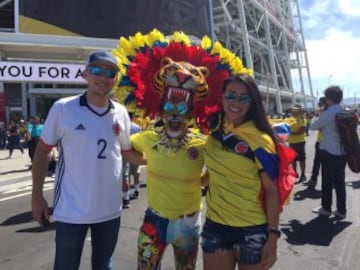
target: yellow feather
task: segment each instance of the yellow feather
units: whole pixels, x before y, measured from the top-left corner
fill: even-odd
[[[176,33],[175,31],[171,38],[171,41],[182,43],[186,44],[186,45],[190,46],[191,44],[189,37],[187,35],[180,31],[176,31]]]
[[[147,36],[148,45],[153,48],[154,42],[158,41],[163,42],[167,42],[167,40],[163,34],[163,33],[156,29],[155,29],[151,31]]]
[[[130,41],[123,37],[121,37],[119,43],[119,47],[123,50],[125,55],[129,55],[134,56],[136,52],[135,51]]]
[[[203,36],[201,43],[201,47],[205,50],[209,49],[211,47],[212,43],[211,39],[207,36]]]
[[[145,46],[146,42],[146,40],[144,36],[143,37],[142,33],[138,32],[134,36],[130,38],[133,48],[137,49]]]

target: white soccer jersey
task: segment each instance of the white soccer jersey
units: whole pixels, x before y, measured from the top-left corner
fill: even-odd
[[[126,151],[131,148],[130,139],[130,129],[131,123],[127,112],[124,106],[111,101],[108,110],[102,114],[98,114],[88,104],[84,95],[61,99],[54,103],[45,122],[41,137],[43,143],[53,146],[58,145],[59,159],[56,174],[54,197],[54,219],[61,222],[82,224],[103,222],[120,216],[122,203],[122,160],[121,151]]]

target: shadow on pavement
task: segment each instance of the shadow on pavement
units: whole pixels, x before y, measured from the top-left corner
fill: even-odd
[[[329,246],[335,236],[341,232],[347,227],[351,225],[352,223],[348,221],[340,220],[336,218],[329,218],[325,216],[317,216],[317,217],[304,224],[302,224],[298,219],[290,220],[288,225],[284,226],[281,230],[284,234],[288,243],[292,245],[306,245],[306,244],[322,246]]]
[[[28,212],[22,213],[15,216],[9,218],[0,224],[0,226],[10,226],[33,222],[34,220],[32,216],[32,212]],[[36,233],[48,231],[56,229],[55,228],[55,222],[49,222],[51,223],[47,226],[38,226],[30,228],[22,229],[15,231],[17,232],[24,233],[22,232]],[[51,216],[53,212],[53,208],[49,208],[49,212]]]
[[[312,199],[317,199],[321,198],[321,192],[320,190],[316,190],[314,186],[307,186],[306,189],[298,191],[294,194],[293,199],[294,200],[298,201],[303,200],[307,198]]]
[[[49,225],[49,226],[44,227],[40,226],[33,227],[31,228],[22,229],[15,231],[18,233],[39,233],[49,231],[55,230],[55,222],[51,222]]]
[[[29,168],[25,168],[27,169],[13,170],[2,172],[1,171],[0,175],[12,174],[13,173],[28,172],[29,170]]]
[[[30,211],[28,212],[23,213],[13,216],[14,217],[10,217],[1,223],[0,226],[8,226],[17,225],[34,221],[34,220],[32,216],[32,212]],[[51,216],[53,212],[53,208],[51,207],[50,206],[49,211],[49,212]]]

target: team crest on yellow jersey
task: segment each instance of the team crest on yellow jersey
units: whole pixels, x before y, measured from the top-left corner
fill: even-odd
[[[244,142],[240,142],[238,143],[234,146],[234,150],[235,152],[240,154],[244,154],[248,152],[249,148],[248,144]]]
[[[198,158],[199,156],[199,151],[198,149],[194,147],[191,147],[187,149],[187,154],[190,160],[194,160]]]

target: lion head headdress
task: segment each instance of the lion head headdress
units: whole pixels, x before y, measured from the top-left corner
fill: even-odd
[[[252,76],[252,71],[244,67],[240,58],[222,46],[220,42],[213,43],[209,37],[204,36],[199,43],[192,42],[188,36],[182,32],[174,32],[172,36],[166,37],[159,31],[155,29],[147,34],[137,33],[129,38],[121,37],[117,48],[113,50],[113,54],[119,58],[121,64],[120,68],[121,76],[115,95],[120,100],[131,110],[142,110],[145,116],[155,117],[163,107],[174,105],[166,103],[166,99],[169,95],[185,102],[177,102],[177,111],[188,109],[192,111],[192,115],[199,127],[204,127],[211,116],[220,109],[223,82],[230,76],[246,73]]]

